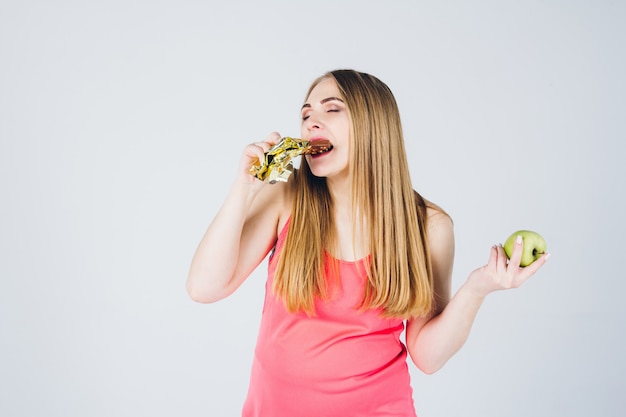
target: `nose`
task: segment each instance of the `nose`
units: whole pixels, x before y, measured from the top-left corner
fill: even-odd
[[[303,127],[309,130],[321,129],[323,125],[322,121],[320,120],[314,112],[312,112],[309,116],[303,123]]]

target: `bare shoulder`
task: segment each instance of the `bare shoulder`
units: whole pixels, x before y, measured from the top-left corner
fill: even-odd
[[[292,206],[295,193],[295,188],[292,181],[286,182],[278,182],[274,184],[265,184],[255,199],[253,210],[252,221],[255,218],[260,220],[264,223],[272,223],[277,235],[287,222],[291,213]]]
[[[436,204],[430,201],[425,200],[428,231],[429,235],[443,235],[440,237],[444,237],[453,233],[453,221],[450,215],[446,211]]]
[[[267,255],[275,244],[280,232],[286,223],[291,205],[289,196],[292,195],[291,184],[280,182],[275,184],[264,184],[250,203],[243,228],[241,233],[238,264],[234,275],[238,277],[238,282],[242,282],[259,264]]]
[[[287,181],[289,182],[279,184],[280,199],[281,199],[278,209],[279,213],[277,228],[277,234],[284,228],[291,215],[296,191],[295,188],[295,181]]]
[[[451,283],[455,251],[455,243],[453,221],[449,214],[439,206],[429,201],[426,201],[427,233],[429,252],[433,274],[433,278],[435,302],[434,314],[439,314],[448,303],[451,295]]]

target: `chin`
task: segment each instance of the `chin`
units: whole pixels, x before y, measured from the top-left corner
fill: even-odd
[[[327,177],[327,173],[323,170],[310,168],[310,170],[313,176],[320,178],[325,178]]]

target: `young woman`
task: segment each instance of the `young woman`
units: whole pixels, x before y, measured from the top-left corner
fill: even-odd
[[[330,152],[302,157],[300,167],[286,183],[267,184],[249,175],[249,169],[281,137],[277,132],[245,148],[231,191],[201,241],[191,264],[187,287],[192,300],[205,303],[215,302],[233,293],[269,253],[270,257],[264,308],[243,416],[415,416],[406,357],[407,351],[416,367],[429,374],[439,370],[464,343],[484,297],[495,290],[518,287],[546,262],[546,255],[524,269],[519,267],[522,243],[519,239],[509,262],[500,244],[491,248],[488,264],[473,271],[452,299],[450,293],[454,249],[453,224],[447,213],[418,194],[411,185],[398,108],[390,88],[373,76],[351,70],[338,70],[327,73],[312,84],[302,108],[301,138],[312,141],[323,139],[333,144]],[[406,346],[399,339],[406,326]]]

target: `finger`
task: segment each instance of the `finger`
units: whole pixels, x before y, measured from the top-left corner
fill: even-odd
[[[261,160],[264,154],[269,151],[269,149],[277,143],[282,139],[281,135],[277,132],[272,132],[265,138],[261,141],[255,142],[249,145],[250,151]]]
[[[251,144],[251,145],[261,149],[261,153],[264,154],[268,152],[271,147],[272,147],[282,139],[281,135],[277,132],[272,132],[262,141],[255,142]],[[262,155],[256,155],[262,160]],[[259,151],[254,151],[257,153]]]
[[[497,245],[495,245],[491,247],[489,259],[487,264],[487,268],[490,269],[496,270],[497,268],[497,257],[498,259]]]
[[[504,250],[501,244],[500,244],[496,246],[497,258],[497,270],[499,271],[506,272],[507,270],[507,263],[508,259]]]
[[[529,265],[523,268],[522,268],[520,272],[516,278],[516,282],[517,286],[521,285],[533,275],[542,267],[544,266],[551,254],[546,253]]]
[[[279,132],[272,132],[266,137],[265,141],[271,145],[274,145],[279,142],[282,137]]]
[[[515,239],[513,251],[510,258],[508,263],[511,268],[515,268],[515,270],[518,270],[520,266],[523,250],[523,240],[520,234]]]
[[[245,154],[252,159],[257,159],[255,160],[261,161],[264,159],[264,155],[271,146],[268,142],[255,142],[248,145],[245,150]]]

